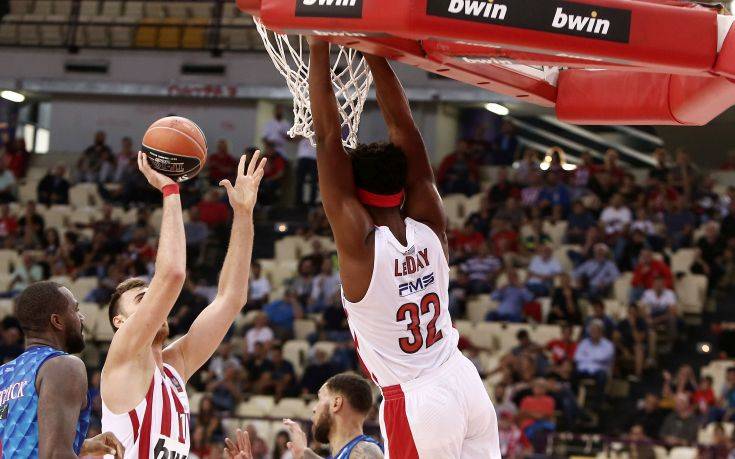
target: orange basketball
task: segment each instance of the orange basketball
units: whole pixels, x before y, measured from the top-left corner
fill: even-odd
[[[153,169],[179,182],[187,181],[198,174],[206,162],[207,150],[206,139],[201,129],[191,120],[176,116],[170,116],[158,120],[150,126],[143,137],[141,151],[147,155],[149,163]]]

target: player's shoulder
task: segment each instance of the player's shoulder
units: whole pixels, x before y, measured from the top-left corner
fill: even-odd
[[[60,373],[68,375],[75,374],[82,374],[86,375],[86,368],[84,362],[79,357],[68,354],[60,354],[45,361],[42,366],[40,371],[51,373]]]
[[[353,449],[348,459],[381,459],[384,457],[383,452],[377,444],[365,441],[364,441],[357,444]]]

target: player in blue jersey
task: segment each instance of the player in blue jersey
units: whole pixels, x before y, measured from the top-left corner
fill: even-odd
[[[384,457],[382,448],[376,440],[363,433],[363,425],[373,405],[373,399],[371,387],[368,381],[360,376],[352,373],[343,373],[331,377],[319,390],[317,403],[312,420],[312,433],[315,440],[324,444],[329,444],[331,455],[329,459],[380,459]],[[295,459],[323,459],[307,447],[307,437],[296,422],[286,418],[284,422],[289,431],[291,439],[287,446]],[[237,430],[237,445],[228,439],[224,457],[231,459],[253,459],[247,433]]]
[[[15,312],[26,338],[26,351],[16,359],[0,367],[0,458],[59,458],[76,458],[80,455],[99,455],[108,454],[123,458],[123,448],[114,436],[106,433],[85,441],[91,408],[87,393],[87,373],[83,362],[72,354],[81,352],[84,348],[83,317],[79,312],[78,302],[67,288],[53,282],[40,282],[31,285],[22,292],[16,300]]]

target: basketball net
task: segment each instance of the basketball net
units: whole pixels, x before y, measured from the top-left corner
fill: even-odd
[[[289,90],[293,96],[294,126],[287,132],[291,137],[302,136],[309,139],[315,146],[313,125],[308,86],[309,65],[304,56],[309,54],[305,36],[280,34],[267,29],[257,16],[254,21],[268,53],[277,69],[285,79]],[[343,134],[343,143],[346,147],[355,148],[358,142],[358,130],[361,116],[372,82],[372,75],[364,58],[358,51],[337,45],[339,51],[331,69],[331,73]]]

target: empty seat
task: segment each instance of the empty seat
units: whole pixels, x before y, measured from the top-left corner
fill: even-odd
[[[316,324],[313,320],[309,319],[298,319],[294,321],[294,328],[295,338],[305,340],[312,334],[316,332]]]
[[[174,18],[179,18],[183,19],[189,17],[189,3],[183,2],[167,2],[165,6],[165,12],[167,17]]]
[[[690,249],[685,248],[677,250],[672,256],[671,259],[671,271],[674,273],[690,273],[690,269],[691,265],[694,260],[696,253],[696,249],[688,248]]]
[[[206,47],[207,43],[207,36],[209,21],[208,19],[200,18],[196,18],[187,20],[183,33],[181,44],[184,49],[201,49]]]
[[[708,283],[707,277],[702,275],[687,275],[675,281],[675,289],[680,307],[682,312],[690,314],[700,314],[703,312],[705,303]]]
[[[99,280],[95,277],[80,277],[75,280],[71,283],[70,289],[75,296],[78,301],[82,301],[89,293],[97,287]]]
[[[161,48],[165,48],[172,49],[181,47],[181,41],[183,32],[184,20],[177,18],[166,18],[164,21],[164,26],[160,27],[158,34],[158,46]]]
[[[16,251],[7,249],[2,249],[0,252],[0,274],[7,274],[11,272],[11,268],[20,260],[18,253]]]
[[[22,20],[22,16],[18,15],[5,15],[0,23],[0,44],[8,45],[17,44],[18,42],[18,29],[19,27],[16,21]],[[19,192],[19,198],[22,199],[23,195]]]
[[[126,1],[124,7],[123,15],[126,17],[138,19],[143,17],[144,13],[143,8],[143,1]]]
[[[30,13],[30,8],[33,4],[28,0],[10,0],[10,15],[21,15]]]
[[[39,25],[34,22],[21,22],[18,26],[18,36],[20,45],[35,46],[40,45],[40,32]],[[41,18],[27,15],[23,17],[23,21],[37,21]],[[35,184],[33,184],[34,190],[35,192]]]
[[[14,310],[14,304],[13,300],[7,299],[0,299],[0,318],[4,318],[5,317],[13,314]]]
[[[121,1],[109,0],[105,0],[102,4],[102,8],[101,15],[113,18],[117,17],[121,15],[123,10],[123,2]]]
[[[68,25],[67,25],[66,21],[68,21],[68,16],[60,15],[51,15],[46,17],[46,23],[40,26],[41,40],[41,44],[47,46],[60,46],[65,44]]]
[[[49,15],[54,13],[53,8],[53,2],[46,0],[36,0],[32,8],[32,14],[36,15],[43,16]]]
[[[165,18],[165,11],[164,7],[163,2],[155,1],[149,1],[145,3],[144,10],[144,15],[146,18],[150,18],[159,20]]]
[[[303,413],[305,405],[304,399],[296,398],[283,398],[269,411],[269,417],[282,418],[293,418],[298,417]]]
[[[478,295],[467,302],[467,317],[470,321],[475,323],[484,321],[487,313],[494,309],[495,305],[490,299],[490,295]]]
[[[314,352],[319,351],[319,350],[324,351],[327,356],[327,360],[331,359],[332,356],[336,348],[336,343],[329,341],[319,341],[314,344],[313,349]]]
[[[474,331],[475,325],[474,323],[468,320],[457,320],[454,324],[460,335],[466,336],[470,337],[473,331]]]
[[[221,44],[225,48],[233,50],[250,50],[254,48],[255,41],[253,36],[247,28],[252,25],[252,20],[248,17],[233,17],[222,19],[222,26],[220,34]],[[258,37],[257,41],[261,41]]]
[[[195,415],[199,413],[199,409],[200,403],[203,398],[205,394],[201,392],[188,393],[189,398],[190,412]]]
[[[630,293],[632,286],[632,272],[625,272],[616,280],[613,286],[613,297],[619,302],[623,304],[627,304],[630,299]]]
[[[265,409],[261,404],[248,400],[248,401],[239,403],[235,411],[235,414],[240,417],[246,417],[244,418],[255,417],[263,417],[268,415],[269,410]]]
[[[308,342],[303,340],[288,340],[283,347],[283,355],[284,359],[290,362],[294,367],[295,372],[300,376],[306,363],[307,355],[310,347]]]
[[[152,48],[156,46],[158,39],[158,31],[159,29],[157,25],[160,20],[147,18],[141,21],[135,34],[135,46],[139,48]],[[158,220],[158,227],[160,230],[160,217]],[[152,219],[152,224],[156,226],[156,221]]]
[[[298,258],[297,252],[298,242],[298,237],[292,236],[288,236],[275,242],[275,259],[279,261],[288,261],[293,260]]]
[[[99,11],[98,9],[99,5],[96,0],[82,0],[80,4],[79,15],[85,17],[90,17],[98,15]]]
[[[193,18],[204,19],[211,19],[213,15],[213,11],[211,3],[198,2],[189,4],[190,13]],[[237,8],[236,4],[228,2],[223,6],[231,6]]]
[[[497,347],[496,345],[498,337],[502,327],[500,323],[481,322],[476,324],[476,325],[469,337],[473,344],[484,349],[493,349]]]

